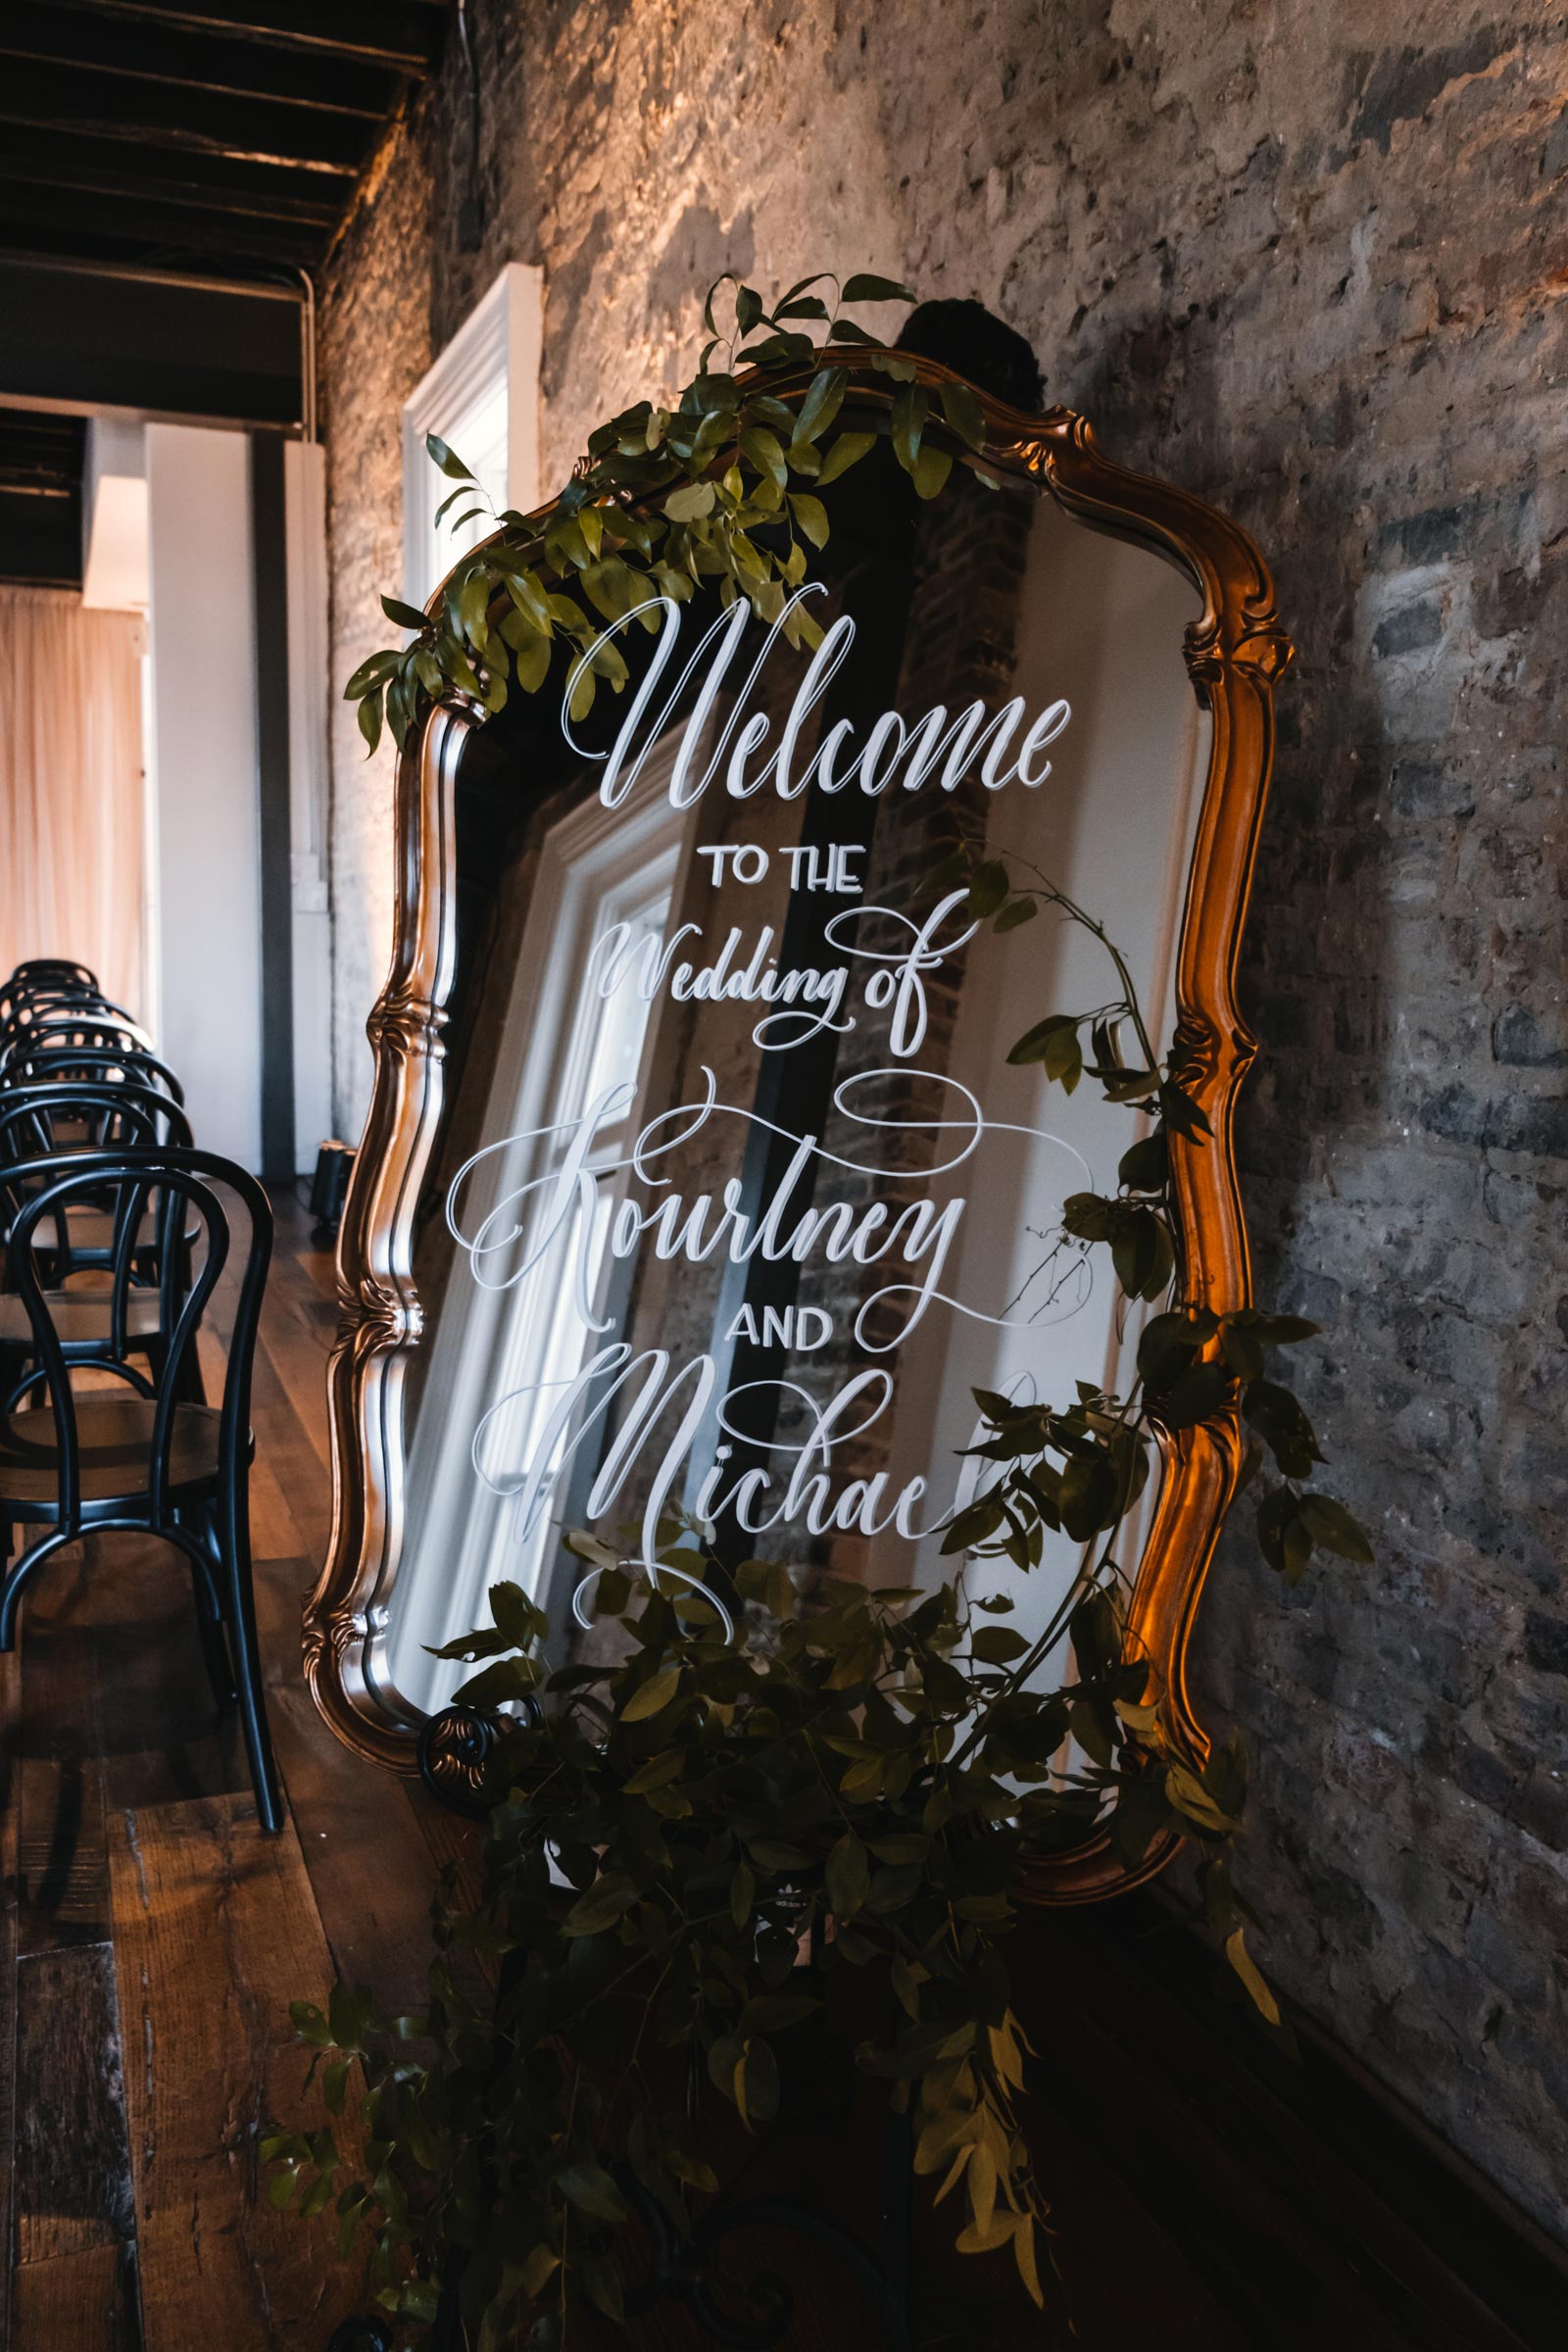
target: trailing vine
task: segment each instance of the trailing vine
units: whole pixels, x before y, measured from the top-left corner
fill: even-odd
[[[1094,935],[1115,978],[1104,1003],[1044,1014],[1008,1054],[1070,1093],[1086,1081],[1139,1121],[1111,1193],[1069,1197],[1057,1247],[1107,1255],[1125,1315],[1146,1312],[1124,1395],[1080,1384],[1072,1399],[1030,1404],[979,1390],[978,1480],[942,1539],[954,1572],[933,1591],[805,1581],[789,1562],[752,1559],[727,1579],[705,1527],[676,1516],[660,1526],[659,1576],[587,1530],[568,1539],[625,1638],[615,1662],[549,1666],[547,1617],[515,1584],[492,1589],[493,1623],[440,1651],[477,1668],[458,1697],[498,1719],[478,1898],[466,1903],[449,1873],[435,1908],[428,2007],[416,2017],[379,2017],[363,1987],[293,2008],[329,2114],[319,2131],[270,2135],[272,2203],[337,2215],[342,2250],[366,2243],[382,2305],[419,2341],[455,2270],[469,2344],[559,2346],[579,2297],[618,2321],[636,2277],[635,2229],[656,2207],[683,2231],[719,2189],[712,2141],[685,2095],[687,2068],[752,2131],[777,2113],[792,2047],[831,2014],[844,1971],[874,1982],[885,2022],[853,2055],[911,2123],[914,2170],[956,2208],[959,2250],[1005,2253],[1038,2305],[1050,2212],[1018,2117],[1028,2053],[1005,1954],[1030,1855],[1072,1846],[1102,1826],[1128,1868],[1173,1838],[1195,1850],[1205,1924],[1271,2028],[1280,2012],[1251,1956],[1229,1868],[1248,1778],[1239,1740],[1200,1756],[1182,1744],[1151,1667],[1128,1649],[1129,1563],[1117,1551],[1164,1440],[1239,1412],[1264,1558],[1294,1583],[1317,1549],[1366,1561],[1371,1547],[1348,1510],[1314,1483],[1323,1458],[1306,1413],[1272,1362],[1317,1327],[1251,1307],[1216,1316],[1187,1298],[1169,1148],[1207,1149],[1209,1126],[1177,1059],[1157,1053],[1122,953],[1094,916],[1024,860],[961,848],[927,879],[933,895],[964,887],[970,915],[1005,933],[1050,911]],[[712,341],[673,409],[641,402],[598,430],[565,497],[546,515],[502,514],[501,536],[464,558],[431,616],[383,599],[413,642],[374,656],[349,681],[368,742],[405,736],[420,700],[456,688],[499,710],[510,683],[536,692],[564,640],[573,713],[627,668],[596,633],[652,593],[682,599],[708,584],[774,622],[830,527],[820,495],[876,438],[834,428],[847,378],[797,324],[815,320],[838,342],[869,342],[837,306],[905,295],[887,280],[856,276],[826,305],[808,278],[773,307],[737,283],[732,335]],[[897,378],[892,444],[922,497],[984,446],[979,405],[959,386],[931,402],[895,355],[876,355]],[[1036,1633],[1018,1631],[1012,1597],[985,1588],[992,1563],[1036,1572],[1054,1535],[1082,1548],[1068,1591]],[[767,387],[813,368],[798,411]],[[703,1586],[723,1591],[741,1633],[730,1642]],[[473,479],[449,449],[431,446],[461,496]],[[815,626],[797,605],[784,624],[811,643]],[[1067,1680],[1047,1671],[1065,1641]]]

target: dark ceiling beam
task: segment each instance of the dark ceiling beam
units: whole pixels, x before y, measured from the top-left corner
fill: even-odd
[[[122,142],[15,125],[0,143],[0,182],[20,181],[33,186],[89,191],[99,198],[162,203],[291,223],[324,233],[338,220],[343,193],[340,181],[304,172],[236,163],[225,157],[181,153],[164,175],[148,170],[148,159],[139,149]]]
[[[64,0],[85,13],[236,35],[266,45],[291,48],[382,66],[410,77],[422,77],[434,70],[451,12],[444,0]]]
[[[301,418],[301,298],[276,287],[237,285],[225,258],[223,282],[62,261],[47,261],[0,252],[0,315],[9,324],[0,341],[0,394],[24,409],[44,402],[290,427]]]
[[[99,16],[76,8],[56,8],[34,2],[34,6],[0,9],[0,57],[26,59],[70,69],[92,68],[136,81],[344,112],[379,122],[398,99],[403,78],[388,69],[263,48],[250,42]]]
[[[82,566],[81,522],[81,482],[85,430],[82,420],[24,410],[0,411],[0,579],[35,586],[79,586]]]
[[[373,143],[374,126],[359,118],[216,94],[193,104],[191,94],[84,68],[64,75],[36,63],[20,62],[0,74],[0,122],[48,126],[120,140],[152,150],[184,149],[253,162],[282,164],[344,177],[356,176]]]
[[[85,427],[79,419],[32,411],[0,409],[0,487],[19,494],[69,497],[80,486]]]
[[[25,184],[0,181],[0,246],[13,250],[36,246],[38,231],[77,232],[90,236],[97,255],[171,264],[180,255],[248,257],[289,270],[308,268],[318,259],[322,240],[318,227],[194,210],[125,198],[107,206],[100,196],[87,191],[37,188]]]

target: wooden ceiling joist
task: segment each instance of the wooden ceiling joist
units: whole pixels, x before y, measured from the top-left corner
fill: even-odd
[[[75,8],[32,5],[0,10],[0,57],[30,61],[71,70],[91,69],[134,81],[350,114],[378,124],[399,95],[403,78],[389,69],[301,51],[289,52],[230,37],[220,37]]]
[[[0,142],[0,182],[21,182],[42,189],[75,190],[91,194],[101,205],[144,201],[294,225],[320,235],[333,226],[342,201],[339,182],[305,171],[248,163],[188,150],[169,158],[163,171],[150,171],[147,157],[116,140],[17,125]]]
[[[0,74],[0,122],[24,124],[46,122],[56,127],[158,150],[187,149],[250,162],[279,164],[347,178],[353,177],[364,165],[373,126],[357,118],[226,95],[200,95],[83,68],[62,76],[41,65],[22,61]]]
[[[431,72],[438,58],[449,11],[445,0],[56,0],[56,4],[78,13],[233,35],[258,44],[297,49],[384,67],[407,78],[419,78]]]
[[[450,0],[0,0],[0,259],[30,254],[179,270],[183,265],[246,279],[321,262],[351,195],[414,84],[433,72],[455,13]]]

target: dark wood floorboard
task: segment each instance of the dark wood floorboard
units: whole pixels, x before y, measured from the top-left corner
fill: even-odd
[[[141,2339],[134,2248],[128,2245],[105,2245],[29,2264],[17,2274],[12,2352],[140,2352]]]
[[[122,2044],[113,1950],[108,1942],[29,1954],[18,1966],[17,2053],[16,2255],[19,2265],[132,2241],[134,2229]]]
[[[337,2317],[366,2305],[359,2270],[336,2261],[329,2221],[306,2228],[266,2208],[255,2147],[266,2122],[309,2115],[285,2005],[343,1977],[396,2009],[421,2002],[429,1905],[443,1865],[474,1884],[475,1835],[421,1790],[351,1757],[316,1715],[300,1677],[299,1609],[323,1556],[331,1508],[324,1371],[337,1318],[332,1262],[285,1197],[257,1357],[252,1518],[258,1612],[271,1722],[290,1818],[279,1839],[259,1834],[234,1714],[215,1706],[202,1670],[184,1564],[165,1547],[126,1538],[95,1540],[57,1560],[26,1603],[19,1657],[0,1659],[0,2344],[10,2352],[322,2352]],[[1249,2064],[1244,2049],[1106,1915],[1024,1923],[1014,1952],[1041,2064],[1027,2113],[1037,2171],[1052,2202],[1059,2283],[1044,2322],[1021,2299],[1006,2261],[956,2256],[948,2217],[916,2210],[917,2291],[922,2352],[1123,2352],[1152,2342],[1163,2352],[1513,2352],[1554,2339],[1507,2327],[1377,2182]],[[809,2194],[874,2240],[880,2226],[880,2122],[861,2084],[856,2121],[835,2136],[787,2140],[758,2165],[755,2186]],[[782,2251],[797,2304],[782,2352],[871,2352],[881,2340],[868,2305],[824,2259],[794,2243]],[[668,2309],[632,2331],[635,2352],[685,2352],[701,2339]],[[738,2274],[781,2267],[779,2242],[733,2245]],[[216,1342],[205,1353],[215,1395],[222,1356]],[[578,2352],[602,2340],[585,2321]]]

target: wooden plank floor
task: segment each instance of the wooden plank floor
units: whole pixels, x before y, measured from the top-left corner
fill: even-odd
[[[290,1998],[322,1996],[335,1976],[367,1984],[396,2009],[420,2000],[429,1905],[438,1870],[467,1834],[412,1788],[354,1760],[319,1724],[300,1679],[299,1609],[327,1539],[329,1489],[323,1373],[335,1321],[330,1265],[291,1199],[283,1200],[257,1372],[253,1532],[270,1712],[290,1819],[280,1838],[259,1835],[235,1723],[208,1697],[182,1565],[158,1547],[118,1537],[61,1557],[27,1605],[19,1656],[0,1659],[0,2346],[11,2352],[324,2352],[335,2324],[366,2303],[359,2272],[336,2261],[329,2228],[273,2217],[258,2192],[257,2139],[267,2120],[298,2116],[303,2060],[286,2024]],[[946,2215],[917,2220],[920,2335],[927,2352],[1009,2352],[1070,2342],[1081,2352],[1119,2352],[1153,2338],[1168,2352],[1316,2351],[1334,2343],[1379,2352],[1506,2352],[1559,2338],[1503,2323],[1373,2185],[1172,1988],[1172,1971],[1106,1914],[1025,1922],[1015,1951],[1021,1999],[1045,2061],[1027,2112],[1038,2171],[1051,2195],[1063,2295],[1041,2322],[1004,2266],[953,2256]],[[834,2140],[781,2142],[755,2184],[811,2194],[875,2233],[878,2124],[869,2113]],[[875,2352],[880,2332],[861,2297],[799,2244],[784,2250],[798,2304],[785,2352]],[[667,2310],[633,2333],[636,2352],[687,2352],[699,2339]],[[758,2266],[782,2267],[764,2241]]]
[[[284,1199],[257,1368],[253,1537],[270,1718],[290,1817],[281,1838],[260,1835],[235,1719],[215,1710],[202,1672],[185,1571],[175,1555],[127,1536],[98,1540],[62,1556],[28,1599],[18,1656],[0,1659],[0,2343],[13,2352],[323,2352],[337,2321],[366,2305],[359,2270],[336,2262],[330,2225],[274,2216],[258,2190],[257,2141],[268,2121],[296,2119],[305,2061],[287,2023],[289,1999],[321,1996],[339,1975],[405,2008],[421,1996],[426,1918],[440,1863],[410,1789],[353,1759],[319,1723],[300,1678],[299,1607],[324,1548],[330,1506],[323,1370],[335,1324],[329,1255],[312,1247],[308,1220]]]

